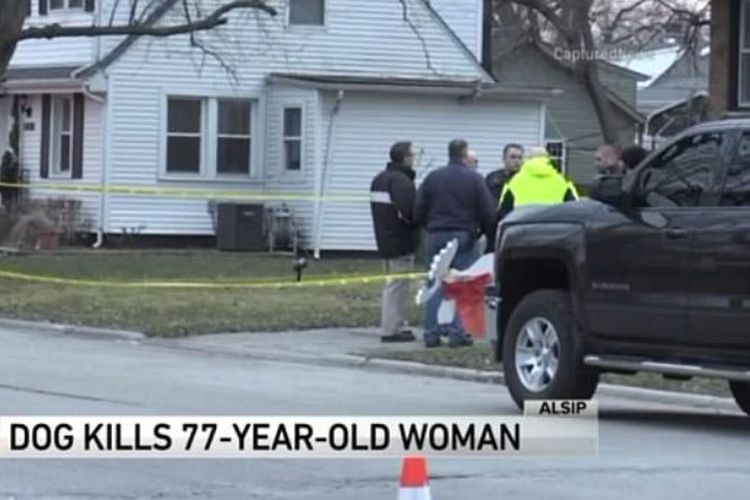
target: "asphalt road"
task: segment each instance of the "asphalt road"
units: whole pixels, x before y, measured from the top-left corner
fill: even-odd
[[[513,414],[517,411],[501,386],[356,369],[263,361],[135,341],[105,340],[59,334],[0,330],[3,360],[0,366],[0,415],[142,414],[231,415],[275,414],[344,415],[454,414],[458,415]],[[430,464],[432,498],[440,499],[662,499],[745,498],[750,482],[750,422],[725,401],[719,409],[694,406],[689,399],[661,402],[601,395],[600,455],[591,459],[497,460],[432,460]],[[109,499],[159,498],[198,499],[388,499],[397,497],[399,462],[391,460],[324,461],[320,460],[0,460],[0,498]]]

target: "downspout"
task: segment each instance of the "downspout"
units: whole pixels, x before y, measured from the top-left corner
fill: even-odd
[[[315,212],[317,216],[315,223],[315,233],[314,256],[316,260],[320,258],[320,252],[322,229],[322,221],[323,217],[322,206],[322,201],[326,188],[326,179],[328,166],[330,162],[331,147],[333,135],[333,130],[335,118],[338,114],[345,95],[344,90],[339,90],[329,119],[327,140],[326,143],[326,148],[321,168],[319,192],[317,194]]]
[[[100,186],[99,209],[99,227],[96,233],[96,240],[91,248],[98,249],[104,245],[104,235],[105,201],[106,197],[105,190],[105,185],[106,177],[105,170],[109,162],[103,160],[107,157],[108,145],[109,115],[108,108],[105,99],[98,97],[89,92],[88,85],[84,85],[84,95],[104,105],[104,126],[102,132],[103,140],[100,139],[102,160],[100,164]],[[95,53],[94,62],[99,62],[101,55],[102,41],[102,37],[96,37]],[[103,2],[96,2],[96,13],[97,25],[101,25],[102,17],[102,6]]]

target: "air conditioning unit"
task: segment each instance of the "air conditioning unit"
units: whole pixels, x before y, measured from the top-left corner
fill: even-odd
[[[217,203],[217,219],[216,234],[218,250],[237,251],[263,251],[266,247],[266,242],[264,238],[264,208],[263,204]]]

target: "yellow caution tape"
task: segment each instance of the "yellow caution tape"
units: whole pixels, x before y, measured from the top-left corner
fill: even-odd
[[[60,192],[89,193],[99,193],[119,195],[172,197],[210,199],[270,201],[320,201],[356,202],[369,201],[369,194],[337,194],[322,196],[311,195],[303,192],[286,192],[260,193],[254,192],[250,189],[241,190],[237,189],[215,189],[164,187],[121,185],[109,185],[103,186],[90,184],[74,183],[8,183],[0,182],[0,187],[27,190],[40,190]]]
[[[307,279],[299,282],[278,280],[274,281],[220,282],[147,281],[115,281],[100,279],[90,279],[68,278],[30,274],[5,270],[0,270],[0,278],[32,282],[87,287],[128,288],[159,289],[251,289],[274,288],[298,288],[344,286],[355,284],[362,284],[375,283],[394,279],[406,279],[413,280],[425,277],[427,273],[411,273],[384,275],[356,276],[346,276],[312,279]]]

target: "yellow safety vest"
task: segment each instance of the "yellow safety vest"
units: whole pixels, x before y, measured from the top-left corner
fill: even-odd
[[[552,204],[564,202],[566,191],[570,190],[575,199],[579,199],[575,186],[556,170],[546,157],[536,157],[525,162],[518,173],[505,185],[499,201],[501,206],[508,192],[512,193],[515,207],[532,204]]]

